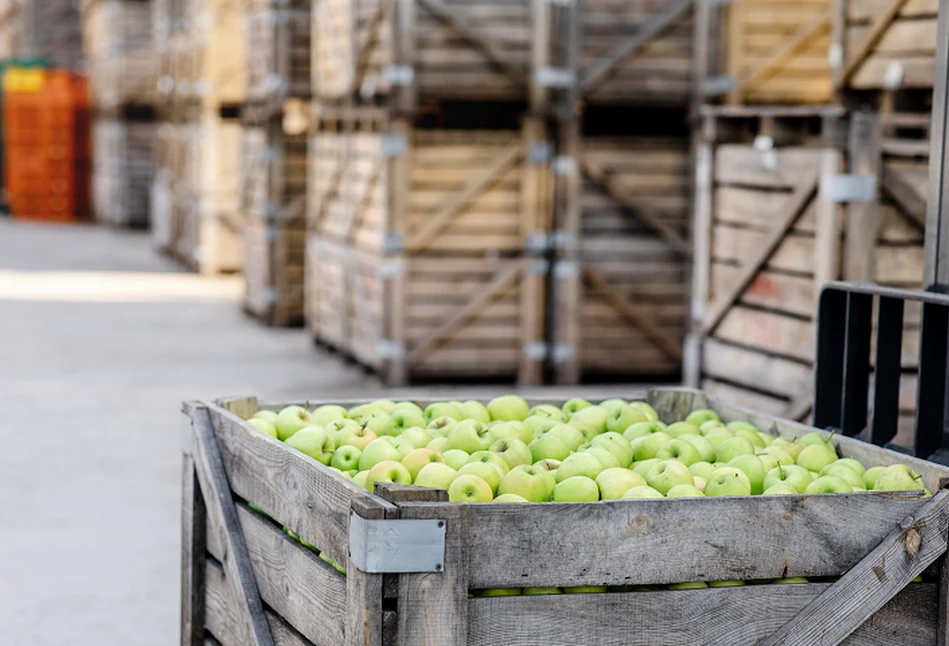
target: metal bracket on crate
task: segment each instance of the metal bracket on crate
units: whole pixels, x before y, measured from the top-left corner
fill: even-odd
[[[544,66],[537,69],[534,73],[534,81],[539,85],[544,87],[559,88],[571,88],[576,82],[576,75],[573,70],[548,66]]]
[[[399,234],[394,232],[387,232],[384,237],[382,244],[382,250],[386,253],[399,253],[404,251],[405,246],[403,237]]]
[[[534,341],[525,345],[523,349],[524,356],[531,361],[543,361],[547,356],[549,347],[548,344],[542,341]]]
[[[402,359],[405,355],[405,348],[402,343],[398,343],[388,339],[379,339],[376,344],[376,353],[384,360]]]
[[[288,85],[286,81],[278,74],[272,73],[267,75],[265,82],[265,87],[272,92],[277,93],[286,89]]]
[[[406,141],[404,136],[399,133],[384,133],[382,136],[381,148],[383,157],[390,158],[402,155],[406,150]]]
[[[877,197],[877,181],[876,176],[870,175],[844,174],[837,174],[830,176],[826,176],[822,179],[820,188],[821,196],[834,203],[874,202]]]
[[[276,242],[280,237],[280,232],[279,228],[275,225],[271,225],[266,228],[266,238],[268,242]]]
[[[546,260],[537,258],[538,259],[532,259],[525,265],[525,273],[529,275],[546,275],[549,265],[549,264]]]
[[[406,86],[414,83],[414,67],[410,65],[400,64],[393,64],[386,67],[385,72],[385,77],[392,85],[399,86]]]
[[[384,280],[399,276],[405,273],[405,263],[400,259],[385,259],[380,262],[377,268],[377,277]]]
[[[575,349],[573,345],[567,344],[554,344],[552,349],[551,356],[552,361],[557,364],[562,364],[572,359],[575,355]]]
[[[759,135],[755,137],[753,144],[754,149],[760,154],[760,162],[762,167],[772,171],[777,170],[778,162],[777,152],[774,149],[774,141],[772,137],[767,135]]]
[[[527,250],[529,253],[538,254],[547,251],[549,244],[549,239],[546,232],[539,230],[529,231],[526,237],[525,245]]]
[[[551,232],[551,245],[554,249],[561,250],[568,250],[573,248],[574,244],[574,236],[570,231],[563,229],[559,229]]]
[[[835,43],[828,46],[827,59],[828,65],[833,69],[839,68],[843,65],[844,57],[843,47],[839,43]]]
[[[174,89],[175,84],[173,78],[166,75],[162,76],[157,80],[156,87],[159,93],[164,94],[170,94]]]
[[[276,147],[269,146],[262,149],[261,154],[261,159],[266,163],[273,163],[278,161],[281,159],[282,155],[281,151]]]
[[[886,68],[883,79],[883,85],[886,90],[897,90],[902,87],[905,73],[903,65],[898,61],[891,61]]]
[[[576,279],[579,275],[579,264],[575,261],[563,260],[555,263],[553,273],[555,278],[562,280]]]
[[[737,85],[735,77],[728,75],[709,76],[702,80],[701,87],[702,93],[707,96],[718,96],[726,94],[734,90]],[[729,4],[732,1],[728,0]],[[726,2],[721,3],[726,5]]]
[[[268,287],[261,290],[259,299],[258,299],[263,306],[271,306],[276,304],[278,300],[278,294],[276,289],[272,287]]]
[[[575,174],[578,169],[578,165],[576,161],[573,157],[565,156],[557,156],[553,161],[551,166],[554,174],[558,176],[565,176]]]
[[[263,214],[265,219],[269,221],[274,220],[278,217],[282,210],[279,204],[269,201],[264,203],[263,208]]]
[[[527,155],[527,159],[529,163],[537,165],[543,165],[548,163],[553,159],[554,153],[553,145],[549,142],[533,142],[528,146]]]
[[[350,559],[359,570],[369,573],[406,573],[443,572],[445,565],[446,520],[392,519],[366,519],[351,510],[349,531],[350,543]]]

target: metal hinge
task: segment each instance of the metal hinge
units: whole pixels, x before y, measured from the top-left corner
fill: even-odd
[[[388,339],[379,339],[376,344],[376,352],[382,360],[387,360],[400,359],[404,357],[405,353],[405,349],[403,344],[392,341]]]
[[[384,280],[399,276],[404,273],[405,265],[404,261],[397,259],[388,259],[381,261],[377,268],[377,277]]]
[[[552,232],[551,237],[551,245],[554,249],[563,250],[568,250],[573,248],[574,244],[574,237],[570,231],[563,229],[559,229]]]
[[[843,47],[838,43],[834,43],[828,47],[827,56],[828,65],[833,69],[841,67],[844,61],[844,54]]]
[[[280,229],[275,225],[269,225],[266,230],[266,238],[268,242],[276,242],[280,237]]]
[[[534,142],[529,145],[527,152],[527,159],[529,163],[540,165],[549,163],[553,157],[554,153],[554,149],[551,143],[547,142]]]
[[[577,171],[578,166],[576,161],[573,157],[565,156],[558,156],[553,161],[551,167],[554,174],[558,176],[565,176],[575,174]]]
[[[545,259],[531,259],[525,267],[525,273],[529,275],[543,275],[547,273],[549,264]]]
[[[523,349],[524,356],[531,361],[542,361],[547,357],[548,349],[548,345],[542,341],[534,341],[525,345]]]
[[[870,202],[877,200],[877,180],[876,175],[837,174],[825,177],[821,181],[821,195],[823,199],[837,203]]]
[[[886,68],[883,78],[883,87],[887,90],[896,90],[902,88],[904,77],[904,66],[898,61],[891,61]]]
[[[737,84],[735,77],[728,75],[709,76],[702,80],[701,87],[702,93],[707,96],[718,96],[726,94],[734,90]]]
[[[390,158],[402,155],[406,149],[406,144],[405,137],[399,133],[385,133],[382,137],[382,142],[381,144],[383,157]]]
[[[261,290],[258,300],[262,306],[271,306],[276,304],[278,300],[278,294],[276,288],[268,287]]]
[[[579,264],[575,261],[560,261],[555,264],[553,272],[555,278],[561,280],[576,279],[579,275]]]
[[[575,350],[574,346],[567,344],[554,344],[551,355],[552,361],[557,364],[564,363],[573,358],[575,354]]]
[[[569,69],[546,66],[537,68],[534,73],[534,81],[539,85],[544,87],[561,88],[568,88],[573,86],[576,82],[576,75],[574,71]]]
[[[548,236],[544,231],[538,230],[528,232],[525,243],[528,253],[544,253],[548,248]]]
[[[278,203],[267,201],[263,206],[263,215],[266,220],[274,220],[278,217],[281,212],[281,209]]]
[[[777,153],[774,149],[774,142],[772,137],[767,135],[759,135],[755,137],[753,144],[754,149],[760,153],[760,160],[761,166],[767,170],[773,171],[777,169],[778,163]]]
[[[399,234],[394,232],[387,232],[383,238],[382,249],[385,253],[399,253],[404,251],[405,245],[403,237]]]
[[[350,542],[349,547],[350,559],[359,570],[369,573],[406,573],[443,572],[445,565],[446,520],[390,519],[366,519],[351,510],[349,532]]]
[[[385,77],[392,85],[399,86],[404,86],[412,84],[414,80],[414,69],[412,65],[398,64],[394,64],[388,66],[385,70]]]

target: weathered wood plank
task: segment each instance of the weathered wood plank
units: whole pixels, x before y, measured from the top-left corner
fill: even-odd
[[[324,467],[311,458],[288,447],[274,438],[255,431],[240,418],[211,403],[208,409],[216,431],[231,488],[237,495],[253,503],[279,522],[292,528],[308,542],[327,552],[339,564],[348,560],[349,509],[355,498],[370,504],[391,506],[348,480]]]
[[[262,646],[272,646],[274,641],[263,615],[263,609],[248,551],[240,526],[235,506],[228,483],[228,478],[210,417],[205,406],[195,406],[189,412],[193,435],[193,452],[195,468],[206,505],[209,522],[215,524],[222,537],[220,542],[226,546],[223,563],[234,592],[240,631],[246,643]]]
[[[571,646],[575,644],[595,644],[599,646],[627,646],[632,643],[662,646],[679,646],[683,644],[727,644],[731,646],[752,646],[791,619],[795,613],[829,587],[825,582],[803,585],[760,585],[728,588],[622,593],[475,598],[469,601],[469,646],[491,646],[502,643],[506,646]],[[910,585],[844,642],[849,646],[891,646],[897,643],[907,646],[930,646],[936,631],[935,584],[920,583]]]
[[[877,15],[861,44],[855,51],[847,54],[845,65],[837,81],[838,87],[843,87],[851,80],[857,71],[873,50],[897,16],[906,4],[907,0],[891,0],[884,10]]]
[[[761,642],[761,646],[802,646],[835,645],[848,636],[946,551],[949,526],[949,492],[941,490],[911,518],[904,519],[897,528],[848,572],[773,634]]]
[[[203,643],[204,637],[205,562],[206,526],[207,513],[194,465],[194,461],[191,455],[185,454],[182,461],[182,530],[181,597],[181,646],[198,646]]]

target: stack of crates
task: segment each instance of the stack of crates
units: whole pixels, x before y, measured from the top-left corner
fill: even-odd
[[[88,91],[85,79],[68,71],[12,67],[5,72],[3,80],[4,94],[3,115],[5,174],[8,202],[14,216],[19,218],[58,221],[84,220],[89,216],[90,135]]]

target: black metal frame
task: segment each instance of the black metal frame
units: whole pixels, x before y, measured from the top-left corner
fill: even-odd
[[[907,448],[889,445],[897,433],[905,302],[921,303],[922,311],[919,353],[917,403],[913,452],[916,456],[949,465],[949,435],[946,431],[947,361],[949,354],[949,294],[891,288],[869,283],[826,283],[821,293],[817,324],[817,356],[815,374],[814,424],[821,428],[832,429],[847,436],[858,436],[878,445],[907,452]],[[872,397],[872,416],[868,429],[869,379],[872,370],[875,376]],[[872,337],[876,336],[875,358],[871,365]],[[877,312],[877,327],[873,329],[874,304]]]

